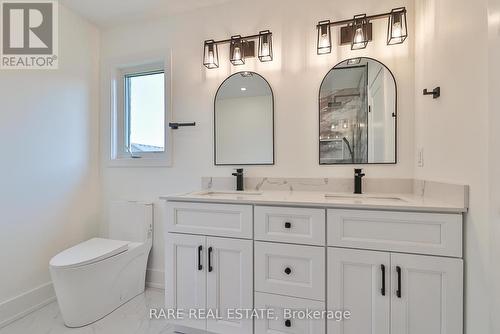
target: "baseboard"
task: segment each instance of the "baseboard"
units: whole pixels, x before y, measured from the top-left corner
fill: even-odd
[[[160,289],[165,289],[165,276],[164,271],[153,269],[149,269],[148,267],[146,274],[146,287]]]
[[[0,303],[0,328],[4,327],[13,322],[39,309],[56,300],[55,294],[52,283],[50,282],[38,287],[6,301]]]

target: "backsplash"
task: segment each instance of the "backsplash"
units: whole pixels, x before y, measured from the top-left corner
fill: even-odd
[[[451,184],[421,180],[407,179],[391,179],[365,178],[363,181],[363,188],[366,193],[389,194],[407,194],[425,198],[437,200],[445,198],[447,202],[451,202],[468,208],[469,196],[469,187],[464,185]],[[245,177],[244,182],[246,191],[312,191],[336,193],[351,193],[354,191],[352,178],[278,178],[256,177]],[[201,187],[205,190],[234,190],[236,181],[234,177],[202,177]]]

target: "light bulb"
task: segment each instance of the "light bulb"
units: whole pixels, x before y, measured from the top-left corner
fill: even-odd
[[[395,38],[401,38],[402,34],[402,27],[401,22],[396,22],[393,24],[392,31],[392,37]]]
[[[265,42],[262,45],[262,52],[261,56],[264,56],[265,57],[270,55],[269,48],[269,43]]]
[[[363,30],[361,28],[357,28],[355,34],[354,42],[355,44],[359,44],[363,42],[364,41],[364,37]]]
[[[233,53],[233,59],[236,60],[241,60],[242,56],[241,58],[241,51],[240,47],[235,47]]]
[[[213,64],[214,62],[214,53],[213,51],[209,51],[208,54],[208,62],[209,64]]]
[[[329,41],[328,36],[325,32],[325,34],[322,34],[320,40],[320,47],[322,48],[330,46],[329,45]]]

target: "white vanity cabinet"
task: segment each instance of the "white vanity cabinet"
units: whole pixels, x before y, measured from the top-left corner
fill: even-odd
[[[461,259],[405,254],[335,248],[328,248],[328,310],[349,310],[352,315],[351,319],[344,322],[328,321],[328,334],[368,334],[389,333],[416,334],[420,333],[443,334],[462,333],[463,301],[463,264]]]
[[[211,309],[240,308],[272,309],[277,315],[276,319],[234,321],[230,319],[195,321],[182,320],[180,324],[222,334],[230,333],[253,334],[463,334],[463,302],[462,213],[414,212],[384,210],[331,208],[318,206],[266,205],[249,201],[242,203],[168,201],[167,206],[167,239],[166,294],[168,307],[187,309],[195,307]],[[286,310],[350,311],[350,319],[340,321],[324,319],[287,319],[282,316]]]
[[[328,321],[328,334],[370,334],[387,333],[410,334],[450,334],[463,332],[463,272],[462,249],[462,216],[458,214],[447,214],[350,210],[332,210],[327,210],[328,222],[328,301],[327,306],[329,310],[345,309],[350,311],[352,316],[351,320],[340,322]]]
[[[178,202],[167,204],[167,210],[170,214],[169,220],[174,218],[183,228],[176,226],[168,231],[187,228],[191,233],[197,232],[201,234],[188,234],[169,232],[166,237],[166,300],[167,308],[182,310],[186,313],[183,318],[175,321],[180,325],[222,334],[253,334],[253,320],[228,318],[227,309],[253,309],[253,241],[234,238],[208,236],[201,233],[213,233],[216,228],[208,224],[219,217],[223,221],[213,222],[223,231],[223,235],[229,234],[243,238],[247,236],[246,231],[251,228],[252,206],[199,204]],[[204,319],[193,319],[187,315],[191,309],[218,311],[217,318],[209,316]],[[251,226],[243,226],[244,223]]]

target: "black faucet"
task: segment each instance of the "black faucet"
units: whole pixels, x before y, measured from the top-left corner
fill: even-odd
[[[354,169],[354,193],[357,194],[362,194],[362,179],[365,175],[362,169]]]
[[[236,173],[232,173],[232,175],[236,177],[237,181],[236,182],[236,190],[239,191],[243,191],[244,189],[244,180],[243,176],[244,176],[242,167],[241,169],[236,169]]]

